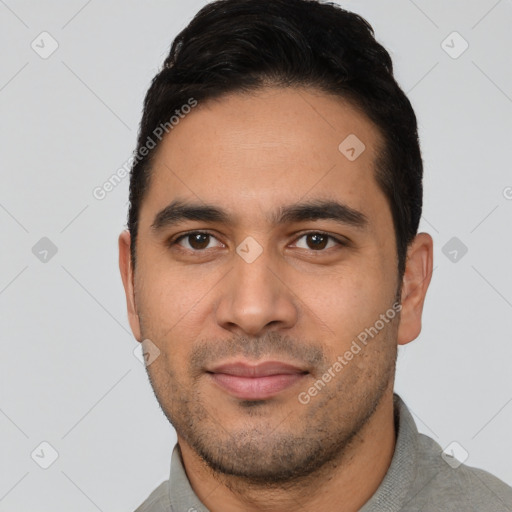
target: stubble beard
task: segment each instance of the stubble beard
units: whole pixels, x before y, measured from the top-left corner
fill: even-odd
[[[269,488],[295,486],[306,480],[321,478],[336,466],[343,463],[349,448],[377,409],[383,398],[393,385],[396,363],[396,343],[393,339],[393,328],[380,333],[384,337],[370,342],[379,344],[379,348],[372,347],[371,361],[376,362],[376,367],[368,364],[362,370],[354,365],[347,366],[337,380],[329,384],[308,405],[292,404],[293,410],[284,413],[270,401],[240,401],[237,405],[245,420],[243,428],[232,431],[222,423],[222,411],[213,410],[202,396],[198,381],[206,376],[195,376],[188,385],[180,385],[173,370],[154,363],[148,370],[149,379],[162,410],[178,434],[205,463],[214,476],[234,489],[237,485]]]

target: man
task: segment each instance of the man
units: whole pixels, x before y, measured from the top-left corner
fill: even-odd
[[[160,485],[136,511],[214,512],[291,511],[512,511],[512,489],[485,471],[443,461],[440,445],[418,431],[404,402],[393,391],[397,346],[412,342],[420,333],[423,306],[432,271],[432,238],[417,231],[422,207],[422,163],[413,109],[394,79],[390,56],[375,40],[370,25],[361,18],[334,5],[305,0],[223,0],[206,5],[174,42],[162,70],[154,79],[146,98],[131,178],[128,228],[119,237],[120,263],[131,328],[146,354],[148,375],[161,408],[176,430],[178,441],[172,454],[170,479]]]

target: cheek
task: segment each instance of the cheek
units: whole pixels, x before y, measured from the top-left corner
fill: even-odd
[[[305,309],[305,316],[313,316],[320,327],[324,324],[328,338],[332,338],[332,343],[337,346],[341,343],[350,343],[354,337],[369,326],[373,325],[380,315],[392,306],[394,290],[389,279],[386,278],[380,266],[364,265],[359,268],[354,268],[329,275],[315,286],[303,291],[303,297],[310,297],[304,301],[312,313]]]
[[[209,280],[202,277],[191,276],[190,272],[186,272],[175,265],[166,264],[154,259],[151,263],[146,265],[142,272],[139,281],[140,285],[138,289],[140,301],[145,316],[157,320],[159,324],[168,329],[187,316],[193,313],[199,306],[201,299],[209,288]]]

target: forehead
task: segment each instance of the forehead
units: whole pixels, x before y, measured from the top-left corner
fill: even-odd
[[[153,219],[149,217],[176,198],[188,198],[196,203],[218,204],[237,215],[250,217],[253,224],[269,220],[265,212],[274,211],[276,206],[283,206],[305,200],[336,199],[370,217],[387,208],[387,202],[375,180],[375,162],[381,138],[377,128],[359,111],[342,99],[310,89],[268,88],[249,94],[233,94],[199,104],[191,113],[184,117],[162,141],[154,160],[149,188],[141,209],[141,224],[151,225]]]

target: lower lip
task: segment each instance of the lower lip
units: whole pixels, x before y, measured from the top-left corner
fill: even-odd
[[[306,375],[302,373],[272,375],[259,377],[244,377],[220,373],[212,373],[211,376],[215,383],[223,389],[238,398],[248,400],[261,400],[272,397],[288,388],[292,386]]]

